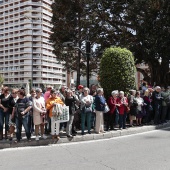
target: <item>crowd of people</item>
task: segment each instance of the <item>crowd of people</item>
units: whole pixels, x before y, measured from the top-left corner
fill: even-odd
[[[46,139],[48,134],[51,134],[52,138],[55,138],[59,139],[61,132],[65,131],[67,137],[70,138],[77,135],[77,131],[81,130],[81,135],[85,135],[86,133],[91,134],[91,132],[100,133],[105,133],[106,131],[126,129],[128,127],[156,124],[154,125],[166,123],[170,118],[170,87],[162,88],[158,86],[152,88],[148,88],[145,82],[139,91],[134,90],[130,90],[128,95],[123,92],[124,91],[113,90],[109,98],[105,98],[103,89],[94,85],[91,85],[90,89],[79,84],[77,91],[75,88],[70,89],[63,85],[59,90],[54,89],[50,86],[47,87],[46,92],[43,93],[42,89],[38,88],[30,90],[30,94],[26,94],[24,88],[18,89],[10,89],[4,86],[1,90],[0,101],[0,141],[4,138],[8,140],[13,140],[14,134],[16,134],[16,138],[15,142],[18,143],[22,138],[21,131],[24,126],[26,136],[28,141],[31,141],[31,137],[34,132],[36,141],[38,141],[40,137]],[[62,107],[66,106],[69,108],[69,119],[65,122],[56,121],[56,116],[55,112],[62,112]],[[5,126],[5,134],[3,134],[4,130]]]

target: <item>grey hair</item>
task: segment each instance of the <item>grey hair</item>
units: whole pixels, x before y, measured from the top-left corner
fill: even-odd
[[[100,94],[98,93],[103,92],[103,88],[98,88],[97,90],[97,94]]]
[[[36,90],[36,93],[42,92],[42,89],[40,88],[36,88],[35,92]]]
[[[119,93],[124,95],[124,93],[125,92],[121,91]]]
[[[90,92],[89,88],[85,87],[84,90],[84,91],[88,91],[89,94]]]

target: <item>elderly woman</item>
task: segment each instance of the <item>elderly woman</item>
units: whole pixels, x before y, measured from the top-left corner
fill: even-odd
[[[140,97],[140,91],[138,91],[137,90],[135,99],[137,102],[137,108],[136,123],[137,127],[138,125],[142,125],[142,117],[143,119],[142,107],[144,106],[144,102],[143,98]]]
[[[80,102],[79,101],[75,95],[73,95],[73,93],[69,88],[66,93],[65,102],[66,106],[69,106],[69,121],[67,123],[66,131],[67,137],[72,137],[72,126],[74,118],[74,115],[76,111],[76,102]]]
[[[36,91],[36,97],[33,98],[33,120],[35,127],[35,131],[36,139],[34,139],[38,141],[39,139],[39,127],[41,130],[41,135],[43,139],[46,139],[47,138],[44,133],[44,116],[46,113],[45,105],[45,101],[43,97],[42,96],[42,90],[39,88],[37,88]]]
[[[110,111],[108,113],[107,127],[107,131],[109,130],[109,126],[110,126],[110,130],[114,130],[113,129],[114,122],[116,127],[118,124],[119,117],[118,106],[121,104],[118,104],[118,100],[117,95],[118,97],[118,91],[116,90],[114,91],[112,91],[111,96],[108,100],[108,105],[110,109]]]
[[[124,93],[125,92],[121,91],[119,93],[118,104],[119,102],[119,108],[118,106],[119,110],[119,129],[126,129],[126,115],[127,117],[126,113],[128,104],[128,100],[127,99],[124,95]]]
[[[3,90],[2,94],[3,92],[3,94],[0,95],[0,140],[4,139],[3,138],[3,133],[4,119],[5,121],[5,139],[9,138],[7,137],[7,133],[9,130],[9,114],[10,116],[9,111],[9,101],[11,97],[11,93],[10,95],[8,87],[4,87]]]
[[[96,128],[95,126],[96,133],[103,133],[104,131],[104,126],[103,113],[105,108],[106,102],[105,98],[103,97],[103,93],[104,93],[102,88],[98,88],[97,90],[97,94],[95,98],[95,102],[96,118]]]
[[[12,118],[12,112],[16,103],[18,99],[18,94],[17,96],[18,89],[12,89],[12,95],[9,101],[9,111],[10,115],[9,124],[9,129],[10,135],[9,140],[12,140],[15,128],[15,118]]]
[[[51,130],[52,138],[53,140],[56,136],[57,139],[59,139],[59,125],[60,125],[59,121],[55,121],[55,119],[52,114],[53,107],[57,104],[59,104],[64,105],[64,104],[60,97],[57,96],[58,92],[54,89],[53,88],[50,92],[51,97],[46,101],[46,109],[49,110],[49,116],[51,119]],[[55,124],[56,126],[56,133],[55,130]]]
[[[84,93],[81,97],[81,127],[82,133],[80,134],[84,135],[85,125],[85,119],[87,123],[87,125],[88,133],[91,134],[91,118],[92,110],[93,98],[90,94],[89,96],[90,90],[88,88],[84,88]]]
[[[133,125],[133,121],[136,120],[137,109],[137,105],[138,105],[135,99],[136,90],[130,90],[130,95],[131,93],[129,100],[130,113],[129,113],[130,127],[134,126]]]
[[[26,95],[24,90],[20,89],[18,91],[18,99],[16,103],[12,112],[12,117],[13,119],[15,113],[16,122],[16,126],[17,132],[16,134],[17,140],[15,141],[16,143],[20,141],[21,137],[21,130],[23,124],[26,134],[28,142],[29,141],[31,140],[30,125],[29,127],[30,117],[29,112],[32,107],[32,103],[29,99],[25,97]]]
[[[145,91],[143,99],[145,104],[146,104],[145,107],[146,114],[145,119],[145,123],[148,124],[149,124],[150,121],[151,123],[151,117],[153,110],[153,108],[151,104],[150,92],[148,89],[146,90]]]

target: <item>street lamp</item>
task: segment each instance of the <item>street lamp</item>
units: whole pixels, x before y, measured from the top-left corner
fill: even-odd
[[[78,50],[85,56],[86,56],[87,62],[87,74],[86,72],[87,78],[87,86],[89,89],[89,64],[91,52],[91,44],[89,40],[87,38],[86,43],[86,52],[85,52],[79,47],[74,47],[74,43],[72,42],[64,42],[63,45],[65,47],[71,47]]]

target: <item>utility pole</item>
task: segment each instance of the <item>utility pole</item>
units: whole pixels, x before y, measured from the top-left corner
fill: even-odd
[[[87,86],[89,89],[89,78],[90,80],[89,76],[90,78],[89,74],[90,70],[89,72],[89,65],[90,57],[91,49],[91,45],[89,39],[87,39],[86,44],[86,50],[87,64]]]

